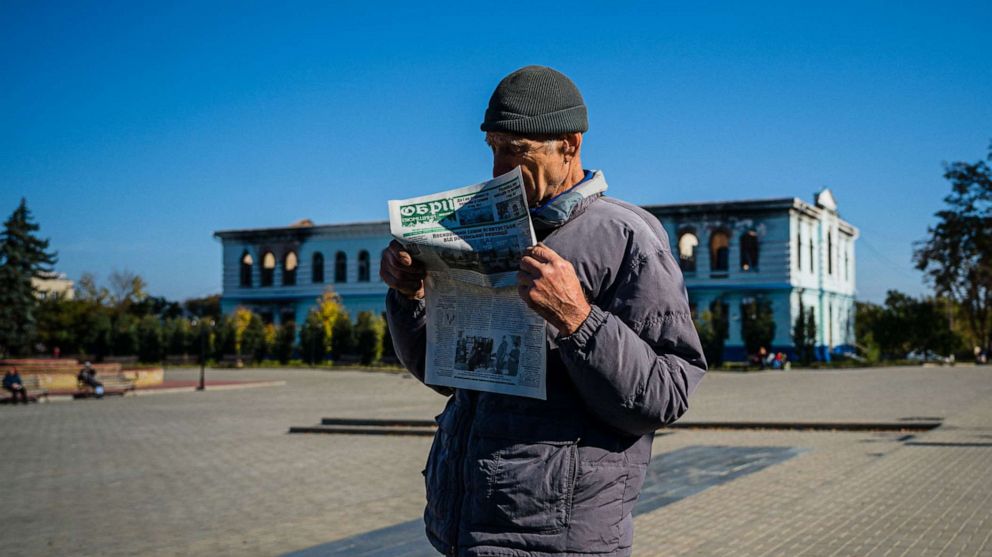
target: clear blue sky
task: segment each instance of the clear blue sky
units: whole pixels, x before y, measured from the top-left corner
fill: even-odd
[[[525,64],[552,65],[576,80],[589,106],[591,127],[584,144],[584,163],[605,170],[614,196],[641,204],[788,196],[806,199],[825,184],[834,190],[843,217],[859,227],[858,284],[861,299],[880,300],[889,287],[922,294],[922,277],[911,265],[912,241],[922,239],[947,190],[941,162],[983,159],[992,136],[992,6],[991,2],[749,2],[477,3],[398,3],[394,5],[350,2],[54,2],[6,0],[0,3],[0,211],[6,218],[23,195],[60,256],[59,269],[75,279],[88,270],[102,279],[114,268],[134,271],[147,278],[152,293],[178,299],[220,292],[221,252],[214,230],[285,225],[304,217],[323,223],[386,219],[386,199],[471,183],[490,175],[490,158],[478,127],[490,92],[502,76]]]

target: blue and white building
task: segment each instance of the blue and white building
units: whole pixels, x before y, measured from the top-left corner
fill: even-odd
[[[757,296],[770,300],[777,325],[771,350],[792,353],[791,329],[800,307],[813,312],[817,325],[817,344],[820,355],[854,349],[855,245],[859,230],[840,218],[832,193],[824,188],[811,205],[796,198],[645,206],[647,210],[659,218],[668,232],[674,254],[683,270],[692,308],[699,313],[719,302],[730,316],[726,358],[739,361],[745,357],[740,328],[741,304]],[[268,322],[302,321],[326,288],[333,287],[353,318],[361,311],[383,312],[386,287],[378,277],[379,257],[391,238],[387,221],[316,226],[308,219],[287,227],[221,231],[214,234],[222,242],[223,260],[222,310],[227,313],[242,305],[260,314]]]
[[[855,343],[854,327],[855,295],[855,242],[859,234],[856,228],[840,218],[835,200],[829,188],[816,194],[813,205],[794,198],[647,206],[647,210],[660,219],[670,238],[673,251],[682,268],[693,311],[702,312],[718,303],[724,304],[724,314],[729,315],[729,331],[725,354],[728,360],[746,360],[741,331],[741,305],[757,296],[770,301],[775,318],[775,334],[770,351],[793,352],[792,328],[801,306],[806,314],[812,311],[816,324],[816,344],[819,359],[827,359],[831,353],[853,351]]]

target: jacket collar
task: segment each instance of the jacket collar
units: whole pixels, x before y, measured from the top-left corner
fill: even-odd
[[[602,195],[607,190],[608,186],[601,170],[586,171],[586,178],[566,191],[554,197],[542,205],[530,210],[533,224],[536,231],[547,231],[559,227],[583,210],[591,202]]]

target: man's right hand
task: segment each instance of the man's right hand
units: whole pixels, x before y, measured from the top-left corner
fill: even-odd
[[[383,250],[380,265],[380,278],[391,288],[397,291],[409,299],[422,299],[424,295],[424,280],[426,272],[421,263],[414,260],[398,241],[392,240],[387,248]]]

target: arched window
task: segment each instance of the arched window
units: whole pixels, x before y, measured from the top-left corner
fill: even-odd
[[[324,283],[324,258],[321,252],[314,252],[312,256],[312,265],[311,263],[312,279],[313,283]]]
[[[680,235],[678,241],[679,260],[680,266],[683,272],[696,272],[696,261],[695,250],[699,243],[698,239],[692,230],[685,230]]]
[[[729,269],[729,237],[726,231],[716,231],[711,234],[710,243],[710,267],[712,273],[727,273]]]
[[[283,265],[282,284],[285,286],[296,285],[296,272],[298,265],[298,259],[296,253],[293,251],[289,251],[284,258]]]
[[[741,235],[740,242],[740,262],[741,270],[745,272],[757,270],[759,258],[759,244],[756,232],[752,231],[748,231]]]
[[[343,283],[347,282],[347,257],[344,252],[338,251],[335,257],[335,262],[334,283]]]
[[[241,258],[240,265],[240,287],[250,288],[252,285],[252,279],[253,259],[249,252],[245,250]]]
[[[370,266],[369,253],[363,249],[358,255],[358,282],[370,282]]]
[[[274,277],[274,271],[276,264],[275,256],[270,251],[266,251],[262,257],[261,281],[261,286],[265,287],[273,285]]]

